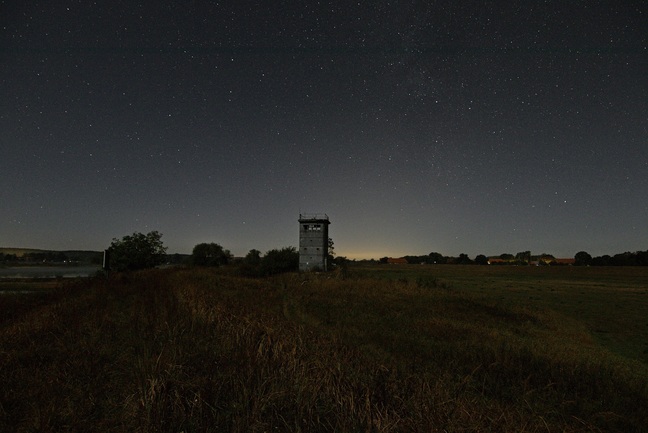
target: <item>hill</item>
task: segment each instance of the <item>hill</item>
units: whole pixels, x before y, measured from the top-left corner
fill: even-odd
[[[0,254],[11,255],[16,255],[17,257],[21,257],[25,255],[25,254],[34,253],[39,253],[48,252],[48,250],[35,249],[25,248],[14,248],[0,247]]]
[[[100,263],[104,252],[98,251],[76,250],[49,250],[25,248],[0,247],[0,254],[5,255],[14,255],[21,260],[42,262],[45,261],[54,263],[67,262],[71,261],[82,264],[96,264]]]

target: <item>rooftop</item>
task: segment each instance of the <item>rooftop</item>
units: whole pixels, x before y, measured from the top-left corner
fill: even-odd
[[[329,218],[327,214],[323,213],[318,214],[316,213],[306,213],[304,214],[300,213],[299,219],[300,223],[302,221],[329,221]]]

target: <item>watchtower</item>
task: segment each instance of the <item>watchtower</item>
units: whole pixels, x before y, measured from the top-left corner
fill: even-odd
[[[299,270],[304,271],[319,270],[326,271],[328,267],[328,225],[330,224],[329,217],[325,214],[300,214],[299,221],[300,225],[299,254]]]

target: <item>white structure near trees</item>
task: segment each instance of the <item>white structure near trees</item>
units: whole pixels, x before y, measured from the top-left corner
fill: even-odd
[[[299,271],[326,271],[328,268],[328,225],[330,224],[329,217],[325,214],[300,214],[299,221],[300,228],[299,251]]]

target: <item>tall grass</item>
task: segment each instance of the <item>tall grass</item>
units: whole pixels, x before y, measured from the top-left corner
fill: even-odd
[[[552,309],[505,304],[456,289],[456,281],[438,278],[324,278],[294,274],[265,279],[247,279],[213,270],[178,270],[144,272],[72,284],[54,293],[51,300],[0,326],[0,431],[271,432],[428,432],[459,431],[548,432],[646,431],[648,399],[647,377],[634,361],[624,361],[601,346],[581,322]]]

